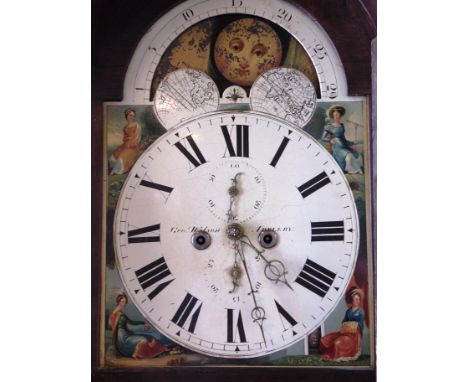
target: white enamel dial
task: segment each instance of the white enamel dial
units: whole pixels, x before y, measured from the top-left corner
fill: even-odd
[[[250,358],[272,353],[302,339],[324,320],[340,300],[352,275],[357,255],[359,236],[357,215],[352,193],[339,166],[322,146],[305,133],[284,121],[253,112],[226,113],[215,112],[184,123],[167,132],[146,151],[133,167],[122,190],[114,219],[114,244],[119,271],[130,298],[146,318],[165,335],[183,346],[207,355],[230,358]],[[239,244],[242,257],[235,255],[234,242],[226,233],[227,225],[235,221],[245,234]],[[271,248],[263,249],[257,239],[263,230],[275,231],[279,242]],[[198,230],[209,234],[212,243],[205,249],[194,248],[192,237]],[[233,288],[233,269],[236,259],[239,267],[238,286]],[[234,183],[238,192],[233,206],[228,190]],[[226,217],[231,206],[234,220]],[[278,272],[282,274],[282,279],[272,280]],[[260,255],[253,247],[264,250]]]
[[[227,14],[242,14],[260,17],[279,25],[297,39],[307,52],[316,70],[320,86],[321,100],[333,99],[347,95],[347,84],[343,64],[329,36],[313,17],[297,6],[284,0],[188,0],[177,5],[160,18],[141,39],[133,56],[126,74],[124,85],[124,97],[123,102],[137,104],[150,104],[150,93],[153,76],[165,50],[181,33],[193,25],[208,18]]]

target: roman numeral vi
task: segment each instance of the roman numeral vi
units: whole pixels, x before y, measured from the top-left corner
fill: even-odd
[[[238,341],[234,341],[235,337],[235,328],[239,336],[239,342],[247,342],[244,328],[243,323],[241,312],[240,310],[237,318],[237,322],[238,323],[234,324],[234,309],[227,309],[227,342],[233,343]]]

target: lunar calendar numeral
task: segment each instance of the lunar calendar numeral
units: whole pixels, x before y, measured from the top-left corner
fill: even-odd
[[[311,222],[311,241],[344,241],[344,221],[327,221],[325,222]]]
[[[135,271],[135,274],[141,286],[144,290],[160,282],[165,278],[171,275],[171,273],[165,261],[164,256]],[[175,279],[171,279],[161,283],[154,289],[148,294],[148,298],[151,300],[155,297]]]
[[[337,85],[334,83],[330,83],[328,86],[327,84],[328,98],[332,99],[336,98],[338,93],[337,92]]]
[[[314,50],[318,59],[323,59],[326,55],[327,54],[325,50],[323,45],[321,43],[317,43],[314,48],[313,50]]]
[[[291,14],[285,9],[282,8],[278,10],[277,17],[284,20],[290,22],[292,18],[292,14]]]
[[[296,325],[297,323],[298,322],[275,300],[274,300],[279,313],[281,317],[285,319],[291,326],[292,327]],[[285,327],[284,323],[282,319],[283,326],[286,331],[286,325]]]
[[[186,158],[196,167],[200,166],[201,164],[206,163],[205,159],[191,135],[190,135],[185,138],[191,147],[195,155],[198,159],[198,160],[183,146],[181,142],[178,142],[174,144]]]
[[[182,15],[185,21],[187,21],[192,17],[194,16],[194,13],[192,9],[188,9],[184,11],[183,10]]]
[[[221,125],[221,129],[226,143],[228,152],[231,157],[249,157],[249,125],[235,125],[236,137],[236,150],[234,147],[230,134],[226,125]]]
[[[197,298],[193,296],[189,293],[187,293],[171,321],[183,329],[187,321],[190,315],[191,315],[189,326],[187,332],[194,333],[198,318],[201,310],[202,304]],[[194,308],[198,305],[197,309]]]
[[[233,343],[236,342],[247,342],[243,322],[241,313],[240,309],[238,316],[236,325],[234,325],[234,315],[235,309],[227,309],[227,342]],[[239,336],[239,341],[235,341],[235,327]]]
[[[331,182],[327,174],[323,171],[318,175],[313,178],[302,185],[298,187],[298,189],[301,194],[303,198],[305,198],[313,193]]]
[[[272,160],[270,164],[271,166],[275,167],[277,163],[281,157],[287,145],[290,141],[290,140],[291,139],[284,137],[281,143]]]
[[[128,230],[127,236],[128,238],[128,244],[141,243],[156,242],[160,242],[160,237],[159,235],[149,236],[137,236],[143,234],[160,230],[160,224],[157,224],[145,227],[131,230]]]
[[[336,274],[311,260],[307,259],[303,269],[300,273],[295,281],[296,282],[306,288],[310,291],[318,295],[323,298],[326,294],[332,285]]]

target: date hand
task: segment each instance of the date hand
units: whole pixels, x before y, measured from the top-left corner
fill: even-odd
[[[246,235],[242,235],[248,241],[241,241],[245,244],[252,248],[256,252],[258,257],[260,258],[266,263],[264,271],[265,277],[270,280],[276,283],[281,282],[288,286],[292,290],[294,290],[288,282],[286,278],[287,270],[283,263],[279,260],[269,260],[265,258],[262,253],[263,251],[257,249]]]

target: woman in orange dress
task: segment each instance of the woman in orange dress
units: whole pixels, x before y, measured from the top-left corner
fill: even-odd
[[[363,291],[357,287],[353,287],[347,292],[346,299],[347,303],[351,305],[346,312],[339,332],[334,332],[322,337],[320,344],[320,350],[322,354],[321,360],[326,361],[337,361],[335,362],[355,360],[361,355],[361,340],[364,324],[364,311],[360,306],[364,295]]]
[[[136,335],[128,328],[128,324],[135,325],[145,325],[145,330],[149,330],[151,328],[149,324],[139,321],[134,321],[128,318],[124,312],[124,309],[128,301],[128,299],[125,293],[120,293],[116,299],[117,305],[110,315],[109,319],[109,323],[112,329],[112,333],[113,343],[119,353],[125,357],[142,358],[153,358],[169,350],[150,335]]]
[[[127,109],[125,112],[125,118],[127,122],[126,126],[124,128],[124,133],[123,144],[116,149],[112,154],[109,160],[110,167],[111,165],[110,175],[127,173],[135,162],[137,158],[138,151],[141,138],[141,126],[135,122],[136,111],[132,109]]]

